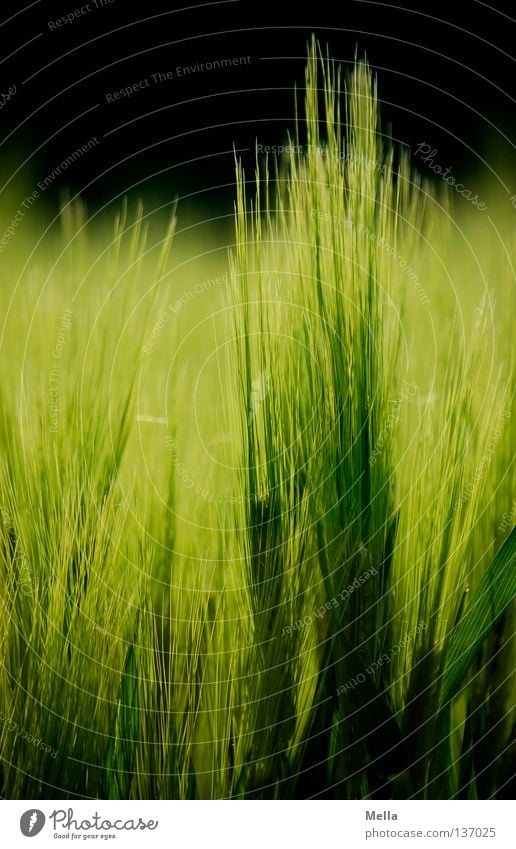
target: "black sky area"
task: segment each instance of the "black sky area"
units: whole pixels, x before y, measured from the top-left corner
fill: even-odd
[[[234,145],[251,173],[254,167],[254,143],[281,144],[294,123],[294,85],[302,89],[307,45],[312,32],[348,70],[356,54],[367,57],[377,75],[383,127],[399,142],[414,147],[423,141],[438,151],[437,160],[458,175],[487,173],[486,157],[495,171],[510,162],[514,145],[514,25],[509,16],[511,4],[465,3],[413,3],[396,6],[373,2],[318,2],[304,6],[240,1],[180,4],[150,2],[130,4],[115,0],[2,3],[0,16],[2,107],[0,111],[0,173],[5,191],[29,191],[67,156],[94,137],[99,142],[48,187],[45,203],[55,203],[66,186],[84,196],[90,205],[102,204],[122,192],[169,201],[174,195],[188,196],[208,205],[233,203]],[[200,69],[202,64],[236,58],[241,63],[213,70]],[[115,93],[135,84],[142,86],[130,96],[116,99]],[[79,12],[73,21],[57,25],[58,19]],[[190,66],[195,70],[178,74],[176,69]]]

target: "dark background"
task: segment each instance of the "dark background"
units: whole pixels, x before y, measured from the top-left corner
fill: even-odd
[[[45,207],[56,205],[65,186],[82,193],[91,208],[125,191],[161,202],[189,195],[207,204],[230,208],[233,200],[234,164],[233,145],[241,151],[250,171],[254,168],[253,150],[257,137],[263,144],[282,144],[294,117],[294,83],[302,88],[307,42],[314,32],[332,55],[349,69],[355,54],[366,55],[377,74],[383,126],[398,140],[413,147],[423,140],[438,150],[437,161],[457,175],[487,175],[490,168],[507,176],[514,148],[513,55],[515,31],[509,4],[412,2],[399,7],[377,2],[316,2],[306,6],[242,1],[199,4],[137,3],[101,0],[73,22],[52,31],[48,23],[87,4],[72,0],[62,2],[2,3],[0,91],[16,84],[17,94],[0,110],[0,174],[3,190],[23,194],[78,147],[96,135],[101,143],[56,179],[45,194]],[[113,104],[106,103],[106,95],[158,72],[239,55],[252,57],[249,65],[203,72],[153,85]],[[516,193],[516,178],[508,186]]]

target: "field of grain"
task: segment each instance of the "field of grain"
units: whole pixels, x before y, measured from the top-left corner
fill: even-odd
[[[10,252],[1,269],[0,392],[0,794],[8,798],[503,798],[509,777],[514,695],[514,613],[513,360],[511,341],[516,247],[510,213],[487,184],[488,215],[443,185],[440,189],[382,134],[372,72],[360,61],[345,82],[313,43],[289,151],[276,158],[257,153],[256,176],[236,165],[235,216],[225,227],[183,222],[181,204],[155,214],[125,203],[90,218],[79,199],[69,202],[38,243]]]

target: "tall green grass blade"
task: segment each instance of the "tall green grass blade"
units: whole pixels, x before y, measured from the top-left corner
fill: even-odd
[[[136,747],[139,735],[140,724],[139,719],[137,648],[133,638],[128,650],[121,681],[120,694],[115,719],[106,752],[105,764],[106,776],[106,798],[117,798],[126,799],[130,797],[131,783],[136,762]]]
[[[446,658],[441,689],[441,704],[444,705],[457,696],[466,685],[468,672],[472,663],[482,644],[504,611],[516,594],[516,528],[514,528],[494,558],[474,593],[464,614],[450,638]]]

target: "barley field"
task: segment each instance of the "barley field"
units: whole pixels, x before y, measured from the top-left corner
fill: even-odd
[[[305,84],[283,153],[256,153],[256,173],[248,174],[236,156],[234,218],[220,224],[185,221],[180,200],[157,212],[127,201],[90,216],[79,197],[68,201],[40,239],[25,242],[15,228],[1,268],[0,391],[0,794],[6,798],[207,799],[321,798],[362,799],[504,798],[511,775],[514,691],[515,522],[512,334],[516,245],[510,214],[488,183],[489,215],[434,181],[382,131],[374,77],[364,60],[345,79],[314,40],[308,54]]]

